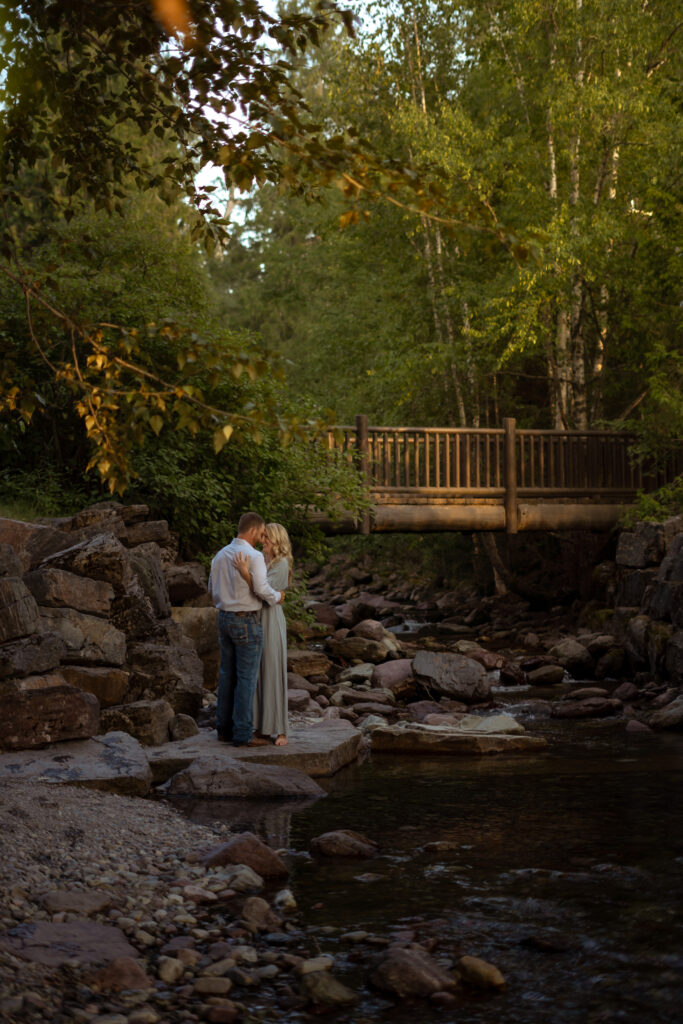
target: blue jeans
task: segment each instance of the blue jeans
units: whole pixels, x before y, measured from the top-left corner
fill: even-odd
[[[232,740],[235,745],[247,744],[253,737],[253,707],[263,642],[263,635],[259,612],[241,615],[231,612],[219,611],[218,624],[220,652],[220,666],[217,698],[216,727],[219,737]]]

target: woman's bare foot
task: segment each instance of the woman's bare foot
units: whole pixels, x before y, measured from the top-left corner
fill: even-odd
[[[279,734],[274,741],[274,745],[279,746],[283,746],[288,744],[288,738],[283,734]]]

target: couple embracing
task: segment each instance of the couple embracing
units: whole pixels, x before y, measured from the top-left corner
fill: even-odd
[[[281,605],[292,576],[292,552],[287,531],[280,524],[267,524],[258,513],[246,512],[239,520],[237,537],[217,553],[212,562],[208,586],[211,599],[219,612],[218,621],[220,657],[216,719],[218,739],[238,746],[283,745],[287,744],[287,659],[285,618]],[[263,544],[263,554],[256,549],[256,544]]]

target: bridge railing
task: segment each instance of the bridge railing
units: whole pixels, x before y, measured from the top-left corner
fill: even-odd
[[[633,497],[640,490],[655,489],[683,472],[683,449],[674,452],[667,465],[658,467],[646,462],[634,460],[630,450],[634,440],[632,436],[614,432],[516,429],[515,419],[505,419],[503,428],[425,428],[368,426],[366,417],[358,416],[355,426],[343,426],[329,433],[329,446],[346,452],[365,475],[370,488],[379,499],[406,493],[438,496],[505,497],[507,505],[520,497]]]

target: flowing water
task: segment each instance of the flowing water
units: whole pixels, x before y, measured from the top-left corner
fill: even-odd
[[[416,1024],[423,1022],[567,1022],[678,1022],[683,1021],[683,736],[627,737],[622,724],[534,721],[531,705],[509,708],[532,730],[549,736],[549,753],[532,756],[428,759],[379,755],[323,781],[329,797],[310,804],[244,804],[240,801],[207,801],[184,806],[194,820],[227,820],[237,828],[252,828],[275,845],[292,850],[292,886],[312,941],[338,958],[337,976],[368,994],[360,1007],[333,1015],[335,1020],[358,1024],[369,1020]],[[433,955],[448,964],[467,952],[493,962],[505,974],[508,987],[500,994],[461,992],[457,1008],[441,1012],[423,1001],[400,1006],[377,995],[366,983],[373,947],[343,939],[343,933],[361,929],[377,937],[413,931],[418,941],[439,938]],[[307,853],[311,838],[336,827],[361,831],[381,844],[379,855],[369,861],[312,859]],[[287,1020],[304,1019],[293,1010]]]

